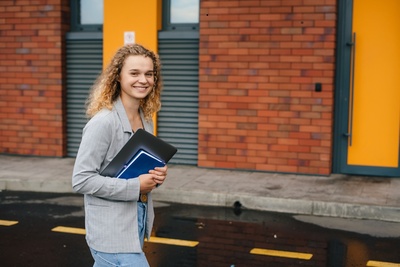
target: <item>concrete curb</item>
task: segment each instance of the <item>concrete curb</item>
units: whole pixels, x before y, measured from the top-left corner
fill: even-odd
[[[187,190],[180,188],[176,189],[165,187],[161,187],[152,193],[154,201],[195,205],[229,207],[233,207],[236,201],[240,202],[243,209],[285,213],[346,218],[365,219],[396,222],[400,222],[400,207],[395,207],[342,203],[336,202],[330,202],[314,200],[257,196],[244,193],[242,194],[227,192],[209,192],[205,190]],[[62,180],[49,181],[48,179],[42,180],[36,179],[32,180],[22,179],[3,179],[0,182],[0,190],[21,191],[47,192],[60,193],[73,193],[70,181]]]
[[[0,182],[0,190],[19,191],[45,192],[60,193],[73,193],[71,186],[71,182],[64,181],[60,180],[51,181],[47,180],[40,180],[34,179],[36,180],[14,179],[2,179]]]
[[[163,202],[168,202],[195,205],[217,206],[226,207],[233,207],[235,202],[239,201],[244,209],[295,214],[336,217],[343,218],[365,219],[386,221],[395,222],[400,222],[400,208],[396,207],[389,207],[341,203],[335,202],[328,202],[298,199],[278,198],[257,196],[199,191],[186,191],[170,189],[165,189],[153,192],[153,200]]]

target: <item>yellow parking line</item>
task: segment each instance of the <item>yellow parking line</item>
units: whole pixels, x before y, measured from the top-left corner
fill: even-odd
[[[11,226],[19,223],[18,222],[18,221],[2,220],[0,220],[0,226]]]
[[[375,267],[400,267],[400,263],[393,263],[389,262],[375,261],[370,260],[368,261],[366,266]]]
[[[78,234],[85,235],[86,232],[85,229],[81,228],[67,227],[61,226],[59,226],[52,229],[52,231],[56,232],[67,233]]]
[[[171,245],[181,246],[194,247],[196,246],[200,243],[196,241],[183,240],[166,238],[156,237],[152,236],[148,242]],[[80,234],[84,235],[86,233],[85,229],[81,228],[67,227],[62,226],[58,226],[54,228],[53,227],[52,231],[57,232],[65,233]]]
[[[148,242],[152,243],[156,243],[163,244],[180,246],[193,247],[197,246],[200,243],[196,241],[183,240],[166,238],[156,237],[152,236]]]
[[[309,260],[312,258],[313,254],[305,253],[292,252],[288,251],[274,250],[264,249],[258,248],[254,248],[249,252],[252,254],[262,255],[269,256],[281,257],[290,258],[300,259]]]

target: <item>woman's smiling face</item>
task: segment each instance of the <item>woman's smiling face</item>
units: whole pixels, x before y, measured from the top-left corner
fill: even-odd
[[[125,59],[124,64],[121,70],[120,75],[119,81],[121,86],[121,97],[123,98],[127,97],[137,99],[139,100],[145,98],[151,91],[153,87],[155,82],[154,73],[154,68],[153,63],[151,58],[140,55],[130,55]]]

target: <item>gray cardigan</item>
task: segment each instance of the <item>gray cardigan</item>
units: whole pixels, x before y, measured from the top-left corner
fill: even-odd
[[[105,109],[96,114],[84,127],[81,143],[78,151],[73,171],[72,184],[74,191],[84,194],[86,238],[89,247],[102,252],[113,253],[129,253],[142,251],[138,235],[137,201],[140,193],[140,186],[139,179],[122,179],[101,176],[100,173],[115,156],[128,140],[133,133],[120,97],[115,103],[112,110]],[[146,233],[146,238],[150,237],[154,219],[154,213],[151,192],[148,199]],[[141,111],[141,117],[146,131],[153,133],[153,126],[152,121],[146,121]]]

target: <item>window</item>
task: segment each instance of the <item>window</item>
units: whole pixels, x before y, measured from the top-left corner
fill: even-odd
[[[198,30],[199,20],[199,10],[200,0],[164,0],[163,3],[164,14],[163,19],[163,30]]]
[[[199,0],[171,0],[170,8],[170,22],[173,23],[199,23]]]
[[[103,21],[103,11],[104,7],[103,0],[71,0],[71,31],[102,31]]]

